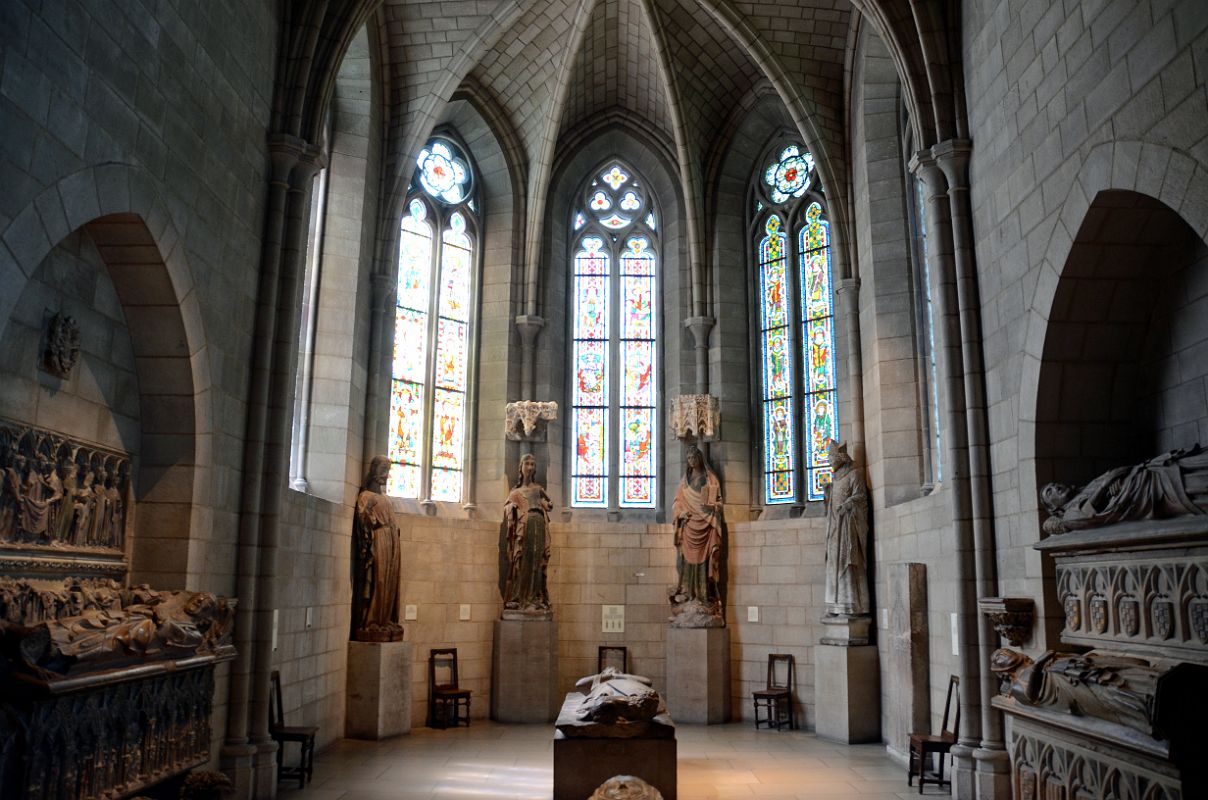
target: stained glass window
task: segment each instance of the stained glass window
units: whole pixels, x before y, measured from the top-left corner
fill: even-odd
[[[468,161],[452,142],[438,138],[425,147],[418,157],[416,178],[405,216],[401,220],[388,453],[392,463],[387,492],[399,497],[460,502],[464,479],[474,260],[473,209],[469,196],[473,176]]]
[[[762,171],[756,194],[754,243],[759,303],[759,333],[764,501],[773,504],[822,499],[831,475],[825,444],[829,438],[839,438],[835,358],[833,296],[829,224],[818,196],[812,156],[797,145],[788,145],[773,155]]]
[[[920,263],[918,274],[918,294],[921,298],[923,307],[923,353],[929,381],[927,399],[930,409],[931,445],[933,449],[929,460],[932,472],[931,481],[938,482],[942,480],[942,443],[939,401],[939,386],[935,339],[933,295],[927,257],[927,234],[922,180],[913,180],[915,191],[914,217],[916,222],[915,238],[917,245],[917,259]]]
[[[571,316],[573,341],[571,351],[571,505],[579,507],[655,507],[657,503],[658,373],[657,357],[658,307],[657,260],[653,208],[642,181],[615,162],[589,180],[583,196],[588,212],[576,212],[573,221]]]

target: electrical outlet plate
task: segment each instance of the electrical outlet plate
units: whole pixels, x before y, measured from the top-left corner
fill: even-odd
[[[625,609],[624,605],[602,605],[602,633],[623,633],[625,629]]]
[[[409,621],[417,620],[418,616],[418,606],[414,604],[406,604],[404,612],[404,620]]]
[[[460,604],[459,613],[459,621],[469,621],[471,617],[471,604]]]
[[[751,606],[747,608],[747,621],[755,623],[759,622],[759,608],[755,606]]]

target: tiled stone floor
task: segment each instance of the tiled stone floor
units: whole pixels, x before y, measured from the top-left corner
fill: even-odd
[[[410,735],[376,743],[342,740],[316,757],[314,781],[299,792],[293,782],[282,784],[280,797],[295,800],[441,800],[448,798],[478,798],[485,800],[548,798],[552,796],[552,726],[506,725],[476,720],[470,729],[438,730],[417,727]],[[806,732],[755,731],[750,724],[735,723],[719,726],[678,726],[679,800],[733,798],[849,800],[914,800],[919,791],[906,785],[905,770],[887,757],[882,744],[847,746],[825,742]],[[928,786],[926,795],[947,795],[947,791]]]

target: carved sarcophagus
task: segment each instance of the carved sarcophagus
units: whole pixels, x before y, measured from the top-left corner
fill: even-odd
[[[1059,607],[1065,619],[1061,640],[1070,646],[1096,648],[1092,652],[1046,653],[1035,660],[1014,650],[997,650],[991,668],[1003,678],[1002,694],[991,701],[1011,720],[1013,786],[1016,800],[1128,797],[1170,799],[1208,797],[1208,765],[1203,757],[1203,727],[1208,715],[1208,530],[1208,453],[1197,447],[1171,452],[1137,465],[1113,469],[1081,488],[1050,484],[1041,495],[1051,515],[1043,525],[1049,536],[1034,546],[1054,559]]]
[[[4,579],[0,580],[0,671],[0,797],[44,798],[121,798],[207,762],[210,758],[211,726],[215,664],[234,657],[231,639],[235,602],[201,592],[161,592],[144,587],[126,588],[107,580],[66,580],[57,591],[42,584]]]

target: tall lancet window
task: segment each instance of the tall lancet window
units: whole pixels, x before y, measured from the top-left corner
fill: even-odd
[[[828,438],[838,438],[838,428],[830,233],[822,190],[818,184],[812,155],[796,144],[780,148],[768,156],[754,186],[752,233],[759,311],[757,318],[760,373],[760,412],[762,428],[763,499],[768,504],[794,503],[821,499],[832,474],[824,444]]]
[[[624,507],[651,508],[657,505],[658,376],[656,336],[659,329],[657,211],[644,183],[632,169],[612,160],[587,180],[571,222],[571,290],[570,294],[571,360],[571,505],[579,507]]]
[[[468,159],[451,140],[434,138],[418,155],[416,176],[400,226],[400,238],[388,453],[392,463],[387,492],[395,496],[457,502],[462,500],[466,457],[467,398],[477,237],[477,218],[473,197],[473,172]]]

